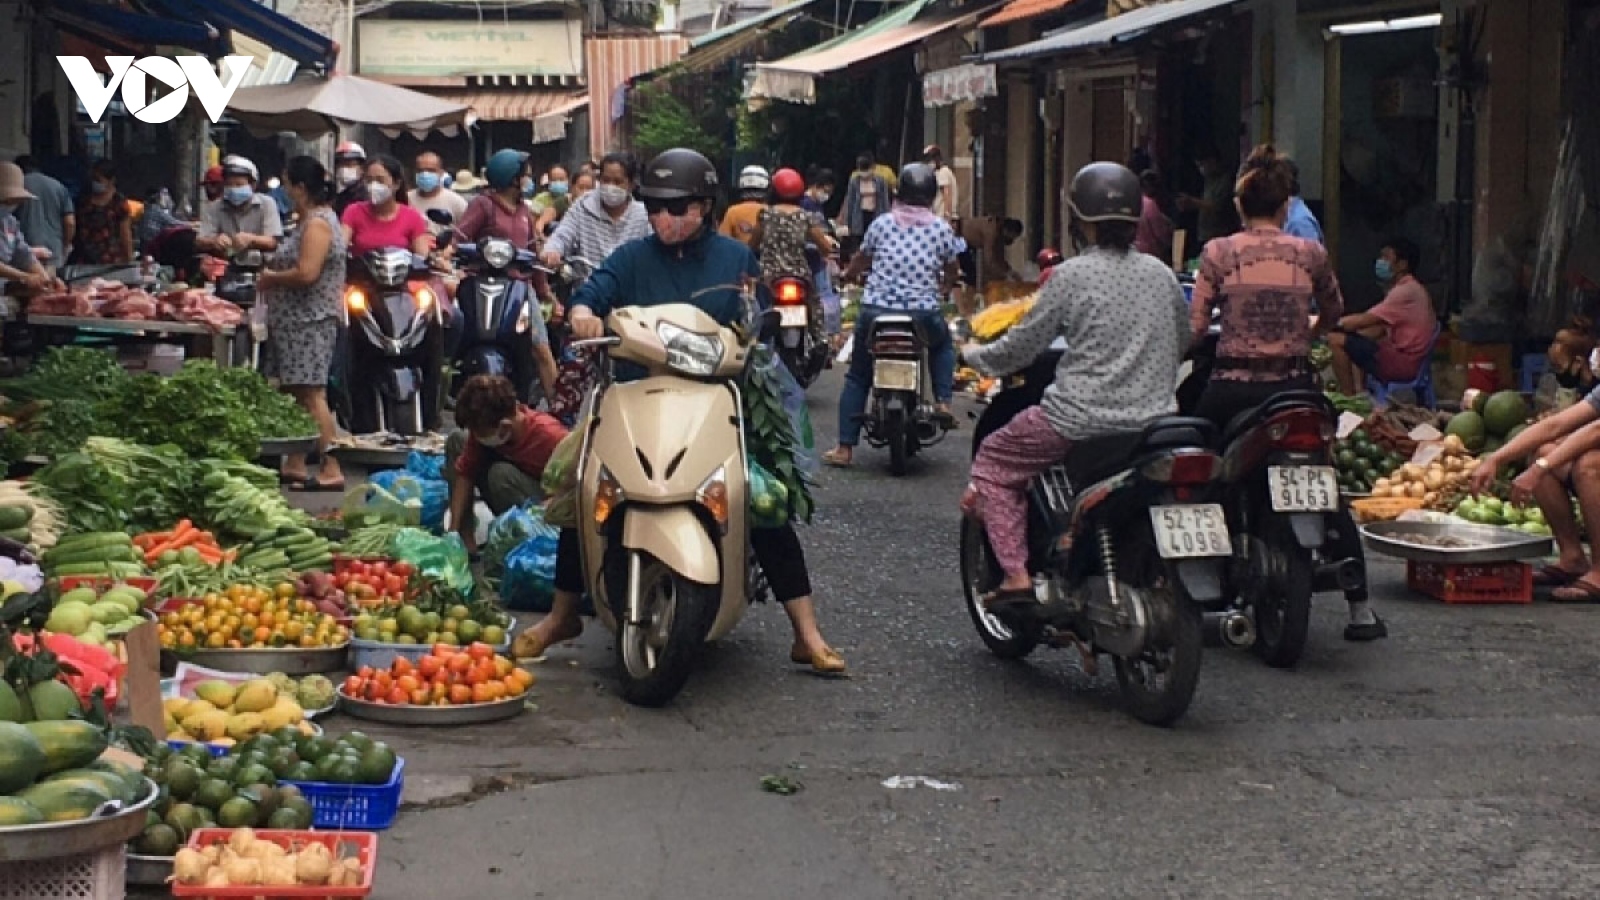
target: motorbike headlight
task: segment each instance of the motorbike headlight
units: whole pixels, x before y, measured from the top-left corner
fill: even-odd
[[[696,500],[712,517],[725,533],[728,526],[729,512],[729,502],[725,468],[719,467],[696,489]]]
[[[424,312],[431,308],[435,300],[435,296],[431,290],[425,287],[420,287],[415,290],[414,294],[416,302],[420,310]]]
[[[597,530],[603,528],[611,515],[624,499],[624,495],[620,485],[608,469],[602,466],[599,473],[594,510],[594,519]]]
[[[714,372],[723,355],[723,348],[720,340],[714,337],[694,333],[662,321],[658,325],[657,332],[667,351],[667,362],[670,367],[686,374],[697,376],[709,376]]]
[[[367,305],[366,297],[362,291],[358,289],[350,289],[346,294],[345,298],[347,306],[351,312],[360,313],[365,312]]]
[[[516,256],[514,247],[509,241],[501,240],[489,240],[483,244],[481,251],[482,258],[489,265],[498,269],[502,269],[510,265]]]

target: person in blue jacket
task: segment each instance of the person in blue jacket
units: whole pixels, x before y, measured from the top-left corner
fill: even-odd
[[[742,321],[745,311],[739,285],[761,279],[756,257],[744,244],[716,233],[713,218],[718,181],[713,163],[694,150],[671,149],[645,165],[638,192],[654,234],[619,246],[572,296],[569,323],[576,340],[603,336],[605,316],[618,306],[649,306],[684,302],[696,306],[725,326]],[[842,656],[826,644],[818,629],[807,564],[792,523],[779,528],[751,530],[751,546],[776,598],[782,603],[794,630],[791,660],[826,675],[842,674],[847,667]],[[564,591],[557,593],[549,618],[534,627],[555,636],[580,630],[576,597]],[[726,284],[727,288],[695,293]]]

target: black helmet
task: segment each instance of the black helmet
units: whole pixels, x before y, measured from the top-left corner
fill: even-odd
[[[933,168],[923,163],[912,163],[904,167],[900,173],[897,194],[899,201],[912,206],[931,207],[937,194],[937,177]]]
[[[638,196],[642,198],[663,199],[690,198],[715,199],[718,187],[718,178],[713,164],[701,154],[690,149],[676,148],[661,153],[645,166],[639,183]]]
[[[1116,221],[1138,223],[1142,209],[1142,195],[1140,179],[1131,170],[1119,164],[1099,161],[1084,167],[1074,177],[1071,183],[1069,204],[1076,219],[1085,222],[1101,222]]]

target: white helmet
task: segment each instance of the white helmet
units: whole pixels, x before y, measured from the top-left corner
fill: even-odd
[[[764,192],[768,190],[770,183],[770,177],[768,172],[764,167],[756,165],[746,166],[741,172],[738,181],[738,189],[742,192]]]
[[[223,159],[221,165],[224,176],[237,175],[246,175],[253,183],[260,179],[258,169],[252,161],[240,155],[229,155]]]

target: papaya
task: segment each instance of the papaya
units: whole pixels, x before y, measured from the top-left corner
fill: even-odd
[[[70,821],[89,817],[102,805],[116,798],[116,794],[87,779],[74,779],[60,782],[42,782],[19,792],[16,796],[38,808],[47,822]]]
[[[29,722],[22,726],[34,736],[42,748],[45,756],[44,774],[51,774],[68,769],[86,767],[100,756],[108,746],[107,736],[100,728],[89,722],[78,720]]]
[[[134,801],[135,795],[126,782],[116,774],[84,768],[75,768],[52,774],[44,779],[40,784],[69,783],[86,783],[103,789],[113,798],[130,803]]]
[[[9,683],[0,679],[0,722],[20,722],[32,718],[25,708],[21,697]]]
[[[40,824],[45,821],[44,814],[36,806],[20,798],[0,796],[0,827]]]
[[[145,776],[141,771],[129,765],[112,760],[97,760],[91,764],[87,768],[91,770],[113,774],[123,781],[127,791],[130,802],[136,801],[142,796],[145,786]]]
[[[52,680],[35,683],[29,689],[28,696],[36,718],[41,721],[52,721],[67,720],[73,713],[82,712],[82,706],[76,694],[71,688],[61,681]]]
[[[0,794],[11,793],[31,785],[46,770],[47,756],[42,743],[26,725],[3,721],[0,725]]]

